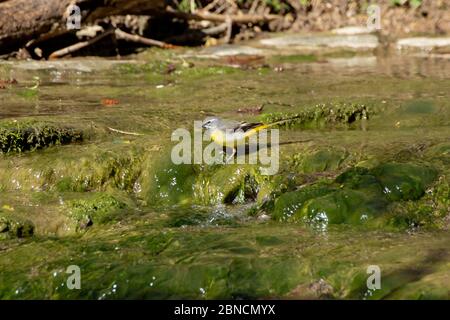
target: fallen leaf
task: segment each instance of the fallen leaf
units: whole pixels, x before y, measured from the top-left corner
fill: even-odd
[[[259,106],[252,107],[246,108],[239,108],[237,111],[237,113],[244,113],[257,114],[261,113],[263,109],[263,105],[261,105]]]
[[[116,99],[105,98],[101,100],[102,105],[107,106],[117,105],[120,102]]]

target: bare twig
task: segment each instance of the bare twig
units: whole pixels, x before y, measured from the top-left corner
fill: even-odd
[[[143,136],[144,134],[132,132],[129,132],[116,129],[109,127],[107,127],[109,130],[114,132],[128,135],[139,136]]]
[[[208,4],[203,8],[202,7],[202,11],[208,11],[214,7],[217,3],[221,1],[222,0],[215,0],[213,1]]]
[[[138,35],[132,34],[127,33],[117,28],[115,31],[116,38],[128,41],[135,42],[151,46],[155,46],[163,48],[175,48],[176,46],[160,41],[143,37]]]
[[[59,50],[57,50],[50,54],[49,59],[54,59],[62,57],[66,55],[77,51],[83,48],[91,45],[96,42],[113,33],[115,29],[110,29],[99,35],[86,41],[79,42]]]

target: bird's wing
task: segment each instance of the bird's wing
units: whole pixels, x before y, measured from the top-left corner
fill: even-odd
[[[258,127],[263,125],[263,123],[251,123],[243,122],[241,123],[235,127],[233,129],[234,132],[239,131],[246,132],[250,130]]]

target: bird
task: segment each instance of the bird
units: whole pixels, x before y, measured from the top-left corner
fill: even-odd
[[[223,119],[216,117],[207,117],[202,123],[202,128],[208,130],[210,134],[210,139],[220,146],[233,146],[232,154],[228,157],[227,162],[228,162],[233,158],[236,153],[236,149],[235,146],[245,144],[247,138],[256,134],[262,130],[297,118],[300,116],[296,116],[266,124],[259,122],[241,122],[233,120]]]

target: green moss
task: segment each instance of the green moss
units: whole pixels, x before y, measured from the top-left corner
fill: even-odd
[[[275,202],[274,210],[271,216],[277,220],[284,221],[289,221],[296,220],[295,216],[300,208],[301,208],[311,199],[323,196],[329,194],[335,190],[331,187],[326,185],[322,185],[316,184],[317,185],[308,186],[301,189],[297,191],[293,191],[282,194]]]
[[[202,172],[196,180],[194,187],[194,195],[197,202],[204,204],[221,204],[219,203],[235,204],[244,203],[249,200],[255,200],[257,193],[257,183],[255,179],[255,172],[251,166],[237,165],[225,165],[215,168],[211,168]]]
[[[181,76],[186,79],[206,77],[220,75],[229,75],[241,72],[239,69],[228,66],[203,66],[201,67],[185,68],[181,70]]]
[[[411,164],[387,163],[389,164],[384,164],[377,167],[372,170],[373,175],[377,178],[380,183],[387,198],[392,201],[405,200],[416,200],[424,195],[426,186],[436,179],[437,173],[435,169]]]
[[[54,145],[65,144],[82,141],[83,137],[83,133],[79,130],[72,128],[56,126],[52,124],[26,121],[27,122],[4,122],[0,123],[0,151],[3,153],[31,151]]]
[[[21,219],[5,213],[2,213],[0,209],[0,240],[4,239],[17,238],[24,238],[33,236],[34,232],[34,225],[30,221],[25,219]]]
[[[321,149],[317,151],[311,151],[304,153],[304,152],[294,155],[293,158],[295,164],[298,169],[305,173],[311,173],[327,171],[333,171],[339,169],[345,160],[348,156],[348,152],[344,150],[339,150],[331,148],[326,149]]]
[[[107,193],[101,193],[88,196],[86,199],[72,200],[67,202],[66,207],[68,208],[70,217],[76,221],[78,229],[83,229],[97,223],[105,223],[114,220],[115,215],[122,209],[126,208],[127,204]]]
[[[269,123],[292,118],[291,120],[279,125],[281,126],[291,128],[320,128],[328,126],[348,126],[359,120],[368,119],[374,112],[373,110],[365,105],[359,104],[333,103],[328,104],[321,104],[311,107],[304,108],[300,111],[296,113],[289,113],[279,112],[264,114],[261,118],[264,123]]]
[[[371,169],[360,167],[351,168],[337,177],[334,182],[330,181],[328,185],[317,183],[303,188],[297,191],[289,192],[282,195],[276,200],[272,215],[275,219],[284,221],[301,222],[320,228],[325,228],[330,224],[364,224],[369,221],[371,225],[384,226],[393,226],[397,228],[407,228],[413,225],[433,225],[437,217],[432,215],[433,210],[426,206],[418,207],[416,202],[412,202],[415,210],[411,210],[411,202],[403,202],[398,204],[395,210],[390,203],[395,201],[418,200],[425,194],[425,189],[436,179],[436,170],[426,166],[421,166],[412,164],[386,163]],[[442,193],[444,198],[447,194],[446,186],[437,193]]]

